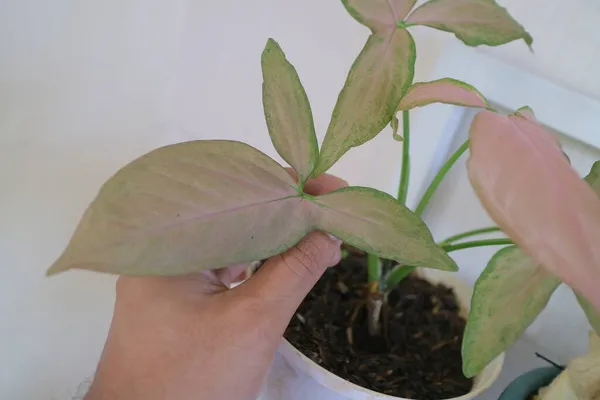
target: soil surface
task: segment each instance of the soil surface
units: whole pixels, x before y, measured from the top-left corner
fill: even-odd
[[[366,256],[352,254],[337,266],[329,269],[302,303],[287,329],[285,335],[286,339],[313,361],[337,375],[356,384],[384,394],[420,400],[436,400],[460,396],[471,391],[473,381],[462,374],[461,343],[466,321],[459,314],[459,307],[452,289],[439,285],[434,285],[414,275],[409,275],[389,294],[388,305],[383,311],[384,329],[381,336],[374,339],[368,335],[365,299],[367,277]]]

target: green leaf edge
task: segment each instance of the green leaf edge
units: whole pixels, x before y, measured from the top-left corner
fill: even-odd
[[[486,45],[492,47],[500,46],[518,40],[523,40],[532,52],[533,38],[521,24],[513,18],[511,14],[507,11],[506,7],[503,7],[494,0],[485,0],[492,3],[493,3],[498,7],[505,11],[509,16],[523,31],[523,35],[506,41],[498,42],[487,42],[482,39],[474,38],[470,40],[456,33],[449,28],[447,28],[445,24],[439,23],[440,26],[432,26],[432,24],[420,23],[410,23],[406,26],[426,26],[438,30],[453,34],[455,37],[466,45],[472,47],[476,47],[480,45]],[[415,12],[419,8],[431,3],[435,3],[441,1],[447,1],[445,0],[430,0],[411,12]],[[409,14],[408,18],[410,18]]]
[[[309,179],[319,161],[319,149],[312,110],[309,99],[295,67],[287,58],[284,51],[276,40],[269,38],[261,55],[261,68],[264,75],[264,65],[265,59],[270,52],[276,52],[278,57],[281,57],[283,62],[291,74],[293,79],[297,85],[297,89],[302,98],[307,106],[306,110],[302,110],[308,115],[310,129],[309,136],[311,151],[311,160],[309,160],[311,167],[306,176],[302,176],[295,166],[291,165],[286,156],[280,153],[275,144],[273,129],[267,112],[264,106],[265,102],[265,83],[264,78],[262,86],[263,111],[271,142],[280,156],[294,169],[300,178],[302,185]]]
[[[593,329],[598,333],[600,333],[600,312],[583,296],[573,290],[573,291],[580,306]]]
[[[436,244],[430,231],[426,224],[411,210],[407,207],[397,202],[395,198],[387,193],[371,188],[360,186],[349,186],[337,190],[314,198],[314,202],[320,207],[326,209],[331,209],[333,208],[319,203],[319,200],[330,195],[345,192],[366,192],[376,197],[383,199],[392,203],[397,207],[402,208],[415,216],[422,226],[423,230],[428,233],[429,239],[434,246],[439,249],[439,253],[446,262],[444,268],[436,267],[427,267],[430,268],[453,272],[458,271],[458,267],[455,261],[440,247]],[[338,237],[345,242],[370,254],[376,255],[384,259],[394,260],[400,263],[406,263],[408,260],[398,260],[392,254],[382,253],[371,247],[361,246],[352,237],[339,232],[333,232],[326,230],[330,233]],[[318,221],[316,221],[317,229],[322,229]]]
[[[358,147],[367,142],[373,139],[380,134],[387,125],[391,122],[392,118],[397,112],[397,106],[390,113],[389,117],[382,120],[382,126],[378,133],[377,133],[372,137],[359,142],[351,147],[343,153],[334,161],[329,165],[321,163],[323,150],[323,145],[321,148],[319,156],[319,161],[312,174],[312,177],[316,177],[326,172],[336,163],[349,151],[353,148]],[[409,59],[408,67],[409,73],[409,77],[401,90],[402,94],[401,98],[405,95],[408,89],[412,84],[414,79],[416,58],[417,56],[416,43],[413,37],[408,30],[404,29],[410,40],[410,47],[412,55]],[[337,98],[331,117],[329,124],[330,125],[334,118],[336,109],[341,97],[344,93],[348,86],[348,78],[355,67],[366,51],[367,40],[361,51],[354,61],[348,72],[343,86]],[[329,132],[329,126],[325,135]],[[371,36],[375,34],[374,32]]]
[[[492,263],[496,263],[498,258],[502,257],[506,253],[518,248],[518,246],[514,245],[505,247],[497,251],[491,258],[485,268],[476,280],[473,290],[468,318],[463,337],[461,349],[463,364],[462,368],[463,374],[467,377],[473,377],[482,371],[493,359],[482,365],[472,367],[468,360],[467,352],[470,352],[470,348],[467,344],[474,341],[468,339],[475,334],[472,333],[472,325],[471,321],[475,318],[473,314],[475,313],[477,309],[476,304],[479,302],[480,286],[483,281],[489,277],[493,270]],[[557,282],[554,291],[563,283],[556,277]],[[506,350],[511,344],[510,344],[495,355],[494,358],[496,357]],[[533,322],[537,317],[536,315],[531,322]],[[530,324],[525,327],[526,329]]]
[[[456,84],[468,90],[474,92],[485,104],[487,106],[482,108],[490,110],[492,109],[486,97],[477,89],[473,86],[463,81],[462,81],[449,77],[439,79],[427,82],[416,82],[411,85],[408,89],[405,95],[411,90],[411,88],[439,82],[448,81],[449,83]],[[464,107],[477,108],[481,107],[474,107],[459,103],[455,102],[435,101],[424,103],[413,107],[407,108],[403,108],[399,106],[397,111],[412,110],[410,109],[418,108],[437,103],[460,106]]]

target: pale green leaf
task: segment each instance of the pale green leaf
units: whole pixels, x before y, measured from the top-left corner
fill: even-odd
[[[444,78],[435,81],[427,82],[421,82],[413,84],[402,99],[398,108],[399,111],[412,109],[416,107],[420,107],[435,103],[440,103],[456,105],[467,107],[485,108],[489,108],[489,104],[485,97],[474,87],[464,82],[450,78]]]
[[[407,19],[408,25],[424,25],[444,31],[454,33],[458,39],[470,46],[486,45],[491,46],[502,45],[512,41],[522,39],[531,47],[533,40],[530,34],[510,15],[506,9],[500,6],[493,0],[430,0],[412,12]]]
[[[516,246],[510,246],[500,250],[493,256],[475,284],[470,311],[464,335],[462,347],[463,371],[466,376],[471,377],[476,375],[517,340],[545,307],[553,293],[560,284],[560,280],[537,265]]]
[[[258,260],[280,253],[295,244],[312,228],[310,202],[303,201],[295,187],[296,183],[280,165],[259,151],[243,143],[219,140],[186,142],[159,148],[135,160],[120,170],[102,186],[96,198],[85,212],[66,250],[50,269],[49,274],[75,268],[129,275],[176,275]]]
[[[596,195],[600,197],[600,161],[596,161],[592,166],[592,167],[589,174],[584,178],[586,182],[590,185],[596,194]]]
[[[600,312],[584,297],[576,293],[575,293],[579,304],[584,312],[593,329],[597,332],[600,332]]]
[[[456,264],[440,247],[436,245],[428,228],[412,211],[400,204],[391,196],[383,192],[368,188],[356,187],[348,187],[316,198],[315,203],[320,206],[317,221],[317,229],[324,230],[331,233],[345,242],[360,249],[385,259],[394,260],[402,264],[446,270],[457,270]]]
[[[326,171],[349,150],[372,139],[388,125],[396,111],[401,99],[412,82],[416,53],[414,39],[405,29],[390,29],[382,32],[372,34],[350,70],[344,87],[339,96],[322,146],[318,165],[312,175],[316,176]]]
[[[263,103],[265,116],[269,133],[275,149],[284,160],[295,169],[303,183],[308,179],[318,160],[318,145],[309,101],[296,71],[292,64],[288,62],[284,53],[276,41],[269,39],[263,52],[261,61],[263,74]]]
[[[417,1],[415,0],[342,0],[342,2],[351,16],[360,23],[374,30],[377,30],[395,27],[398,22],[403,21]]]

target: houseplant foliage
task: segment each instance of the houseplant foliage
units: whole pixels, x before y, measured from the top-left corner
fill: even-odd
[[[49,275],[76,268],[125,275],[177,275],[261,260],[285,251],[313,230],[323,230],[368,253],[369,307],[368,324],[375,341],[381,330],[379,315],[388,293],[417,267],[454,271],[458,268],[448,252],[479,246],[509,245],[494,256],[477,285],[463,345],[465,375],[474,376],[520,335],[543,307],[561,280],[580,291],[579,300],[596,329],[600,322],[595,309],[600,303],[585,280],[600,274],[593,264],[600,256],[591,244],[600,233],[600,204],[594,192],[599,179],[589,177],[587,185],[573,173],[556,141],[536,121],[531,110],[524,108],[508,116],[499,114],[472,85],[449,78],[413,84],[416,44],[408,28],[419,25],[450,32],[468,46],[496,46],[520,39],[530,46],[533,38],[494,0],[430,0],[415,9],[416,0],[342,0],[351,17],[370,29],[370,36],[349,71],[334,108],[323,143],[318,147],[310,104],[299,77],[277,42],[269,38],[262,55],[264,113],[269,134],[277,152],[294,171],[293,175],[262,152],[242,142],[223,140],[191,141],[158,148],[127,164],[106,182],[83,215],[65,251],[48,270]],[[413,212],[405,206],[410,174],[410,110],[433,103],[444,103],[482,109],[472,125],[471,136],[442,167]],[[327,171],[348,151],[376,137],[389,124],[393,129],[393,137],[402,142],[402,167],[397,197],[367,187],[349,187],[317,197],[304,193],[306,181]],[[469,175],[479,197],[498,225],[460,233],[436,244],[428,228],[420,218],[433,194],[452,166],[469,149]],[[524,300],[522,315],[504,313],[504,302]],[[477,235],[503,230],[510,238],[464,241]],[[527,174],[525,182],[514,178],[523,174],[512,157],[515,149]],[[545,228],[559,244],[539,237],[539,225]],[[567,218],[553,218],[563,212],[584,224],[572,225]],[[563,254],[571,256],[568,266]],[[548,207],[539,205],[549,199]]]
[[[473,376],[518,339],[546,306],[552,294],[563,281],[578,291],[574,294],[595,331],[600,330],[600,314],[592,301],[598,301],[598,293],[593,284],[599,277],[597,247],[600,222],[600,162],[595,163],[586,177],[582,180],[570,166],[555,137],[544,130],[530,109],[524,109],[511,116],[504,116],[483,112],[476,117],[471,127],[471,158],[469,162],[469,175],[475,189],[489,213],[518,244],[501,249],[494,255],[476,283],[469,317],[463,343],[463,369],[466,376]],[[516,193],[528,194],[520,197]]]

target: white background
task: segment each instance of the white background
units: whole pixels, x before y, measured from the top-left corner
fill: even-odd
[[[268,36],[277,39],[298,71],[310,98],[320,139],[348,69],[364,43],[369,32],[347,15],[339,1],[307,0],[206,1],[112,0],[85,2],[74,0],[0,0],[0,267],[0,399],[65,399],[85,376],[92,372],[102,347],[112,311],[114,278],[85,272],[72,272],[50,279],[43,277],[46,269],[64,247],[81,214],[102,183],[121,166],[156,146],[191,139],[226,138],[244,140],[275,157],[262,117],[260,55]],[[571,0],[568,7],[558,0],[502,1],[535,37],[533,56],[521,42],[488,51],[492,56],[594,98],[600,97],[600,79],[596,74],[600,54],[596,26],[600,19],[600,5],[594,0]],[[375,140],[345,156],[332,171],[355,183],[391,191],[398,169],[400,148],[387,130]],[[444,68],[437,63],[442,51],[454,37],[426,29],[414,29],[418,49],[417,80],[436,79]],[[417,188],[429,166],[419,162],[421,155],[426,160],[437,144],[425,139],[429,132],[416,130],[413,155]],[[427,107],[414,113],[415,124],[428,118]],[[465,216],[477,208],[454,203]],[[559,344],[569,342],[563,332],[554,329]],[[436,222],[434,229],[449,230],[450,222]],[[553,303],[554,313],[563,313],[558,301]]]

